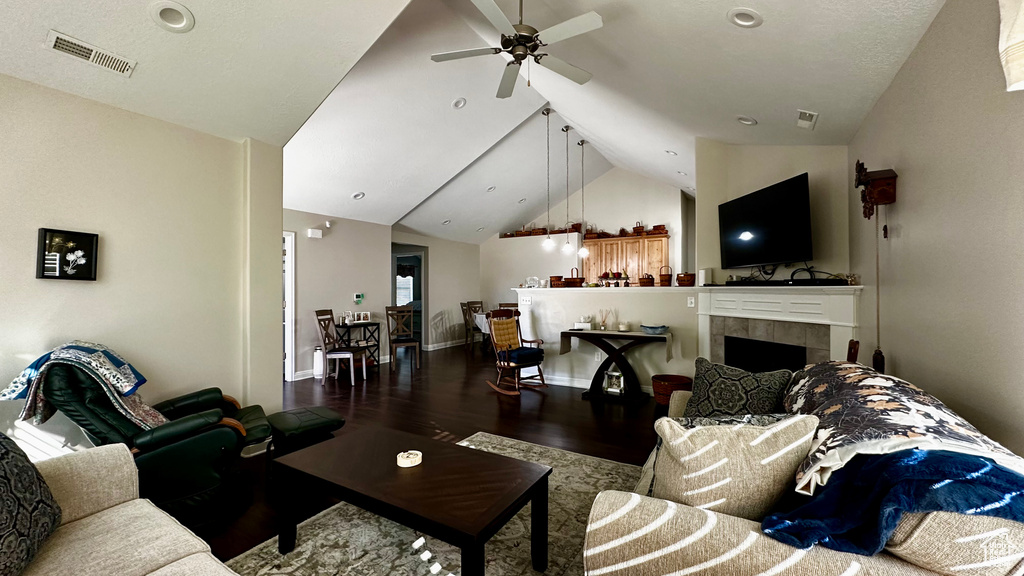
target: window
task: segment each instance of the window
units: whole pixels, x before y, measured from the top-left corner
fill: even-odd
[[[413,299],[413,277],[409,276],[410,277],[396,276],[396,306],[403,306],[409,304]]]

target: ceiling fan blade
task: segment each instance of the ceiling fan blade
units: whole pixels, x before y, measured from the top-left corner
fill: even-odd
[[[538,59],[538,63],[542,66],[575,82],[581,85],[586,83],[592,78],[592,74],[586,71],[572,65],[562,60],[549,55],[543,55]]]
[[[587,13],[573,18],[544,30],[538,33],[537,37],[542,44],[548,45],[556,43],[578,35],[598,29],[603,26],[603,20],[601,16],[595,12],[592,11]]]
[[[442,62],[459,59],[487,55],[499,54],[501,49],[488,47],[483,48],[479,48],[455,51],[433,54],[430,59],[435,62]]]
[[[470,0],[485,17],[501,34],[511,37],[515,37],[517,33],[509,20],[498,6],[493,0]]]
[[[507,64],[502,76],[496,96],[498,98],[509,98],[512,94],[519,75],[519,64],[512,62]]]

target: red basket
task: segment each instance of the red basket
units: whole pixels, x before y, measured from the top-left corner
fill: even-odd
[[[692,379],[686,376],[667,374],[657,374],[652,377],[652,386],[656,403],[663,405],[668,405],[673,392],[680,390],[692,391]]]

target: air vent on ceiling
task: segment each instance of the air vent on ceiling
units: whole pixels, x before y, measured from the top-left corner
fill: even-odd
[[[798,109],[798,115],[797,126],[804,129],[813,130],[815,127],[818,116],[818,113]]]
[[[130,60],[50,29],[47,39],[47,46],[53,50],[87,62],[93,65],[126,77],[130,77],[136,65],[136,61]]]

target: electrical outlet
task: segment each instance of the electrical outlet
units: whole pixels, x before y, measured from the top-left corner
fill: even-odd
[[[691,296],[687,298],[687,305],[690,309],[691,308],[695,307],[695,297]]]

